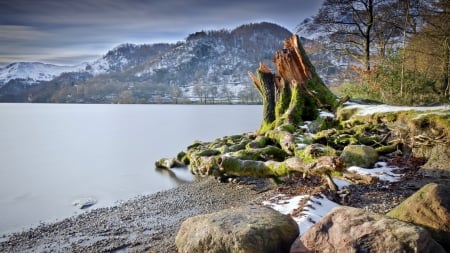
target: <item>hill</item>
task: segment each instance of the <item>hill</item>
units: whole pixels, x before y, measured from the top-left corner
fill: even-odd
[[[186,39],[175,44],[160,43],[139,45],[129,44],[122,44],[109,51],[102,57],[92,62],[73,66],[58,66],[40,63],[14,63],[0,69],[0,102],[33,102],[86,103],[133,103],[222,102],[244,102],[251,103],[258,102],[260,98],[250,81],[247,72],[255,70],[261,61],[273,68],[272,59],[274,53],[292,33],[279,25],[266,22],[242,25],[232,30],[201,31],[188,35]],[[315,42],[303,39],[306,49],[312,52],[311,59],[324,62],[323,52],[314,51]],[[329,65],[323,63],[319,73],[330,71]],[[22,71],[12,71],[19,66]]]

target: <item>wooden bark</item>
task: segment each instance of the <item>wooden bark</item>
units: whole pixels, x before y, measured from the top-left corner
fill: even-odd
[[[263,99],[263,121],[259,130],[260,133],[265,133],[276,128],[284,124],[290,124],[296,126],[300,125],[303,121],[316,119],[319,115],[319,109],[325,109],[331,111],[335,110],[339,103],[337,97],[327,88],[319,77],[301,45],[298,36],[294,35],[285,41],[283,49],[275,53],[274,62],[278,71],[277,74],[272,73],[267,66],[261,63],[255,74],[249,72],[250,76]]]

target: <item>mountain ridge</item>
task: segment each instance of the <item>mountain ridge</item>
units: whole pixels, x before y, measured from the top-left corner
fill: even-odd
[[[184,102],[205,102],[210,97],[224,100],[228,102],[239,97],[241,101],[254,102],[260,99],[250,82],[247,72],[255,70],[261,61],[273,68],[272,58],[275,52],[281,48],[283,41],[292,35],[290,31],[276,24],[264,22],[241,25],[231,30],[221,30],[201,31],[190,34],[182,41],[172,44],[166,43],[144,44],[139,45],[127,43],[118,45],[96,60],[74,66],[55,66],[42,64],[62,71],[58,72],[32,74],[32,78],[23,75],[13,80],[10,70],[10,79],[2,84],[2,80],[7,80],[5,70],[8,66],[0,69],[0,102],[36,102],[111,103],[146,103],[173,102],[174,97],[178,103],[182,97]]]

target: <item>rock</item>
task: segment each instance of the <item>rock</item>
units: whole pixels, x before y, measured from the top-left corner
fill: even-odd
[[[315,143],[313,144],[311,144],[306,147],[303,152],[305,157],[308,158],[316,158],[322,156],[334,156],[336,155],[336,151],[332,148],[328,146],[322,145],[324,144]]]
[[[351,207],[340,206],[335,208],[307,231],[300,238],[301,242],[307,250],[314,252],[338,252],[342,253],[349,252],[433,252],[445,252],[441,245],[434,241],[426,229],[385,216],[378,214],[366,212],[365,210]]]
[[[435,183],[431,183],[424,186],[418,191],[412,195],[391,211],[387,215],[393,218],[425,227],[431,234],[434,239],[442,245],[449,253],[450,251],[450,186]]]
[[[369,146],[361,145],[347,145],[343,150],[341,154],[341,157],[346,165],[349,166],[357,166],[365,168],[369,168],[373,166],[374,164],[378,159],[378,155],[377,151],[373,148]]]
[[[186,165],[184,164],[176,159],[177,158],[161,158],[155,162],[155,167],[161,169],[170,169],[174,167],[181,167]]]
[[[445,177],[450,178],[450,144],[438,144],[433,147],[430,152],[428,161],[422,167],[419,171],[419,173],[425,176],[432,177]]]
[[[268,207],[258,206],[253,205],[237,208],[227,209],[214,213],[192,217],[187,219],[182,223],[175,240],[175,243],[179,252],[284,252],[288,252],[292,243],[299,234],[298,224],[290,217],[282,214]]]
[[[288,253],[311,253],[311,251],[306,248],[302,242],[301,243],[300,237],[297,237],[296,239],[291,246],[290,252]]]
[[[95,198],[91,197],[85,197],[87,198],[82,198],[75,200],[72,204],[80,209],[84,209],[92,206],[96,204],[97,202],[97,200]]]

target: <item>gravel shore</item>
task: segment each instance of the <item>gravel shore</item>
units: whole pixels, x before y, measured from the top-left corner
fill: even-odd
[[[54,223],[46,224],[18,233],[7,235],[0,239],[0,252],[173,252],[177,252],[174,242],[176,234],[182,222],[189,217],[253,203],[259,203],[278,194],[296,195],[315,194],[326,191],[326,182],[320,177],[310,177],[304,180],[300,175],[288,177],[284,184],[276,185],[270,180],[245,178],[236,183],[220,183],[212,178],[197,179],[194,183],[183,184],[173,189],[133,199],[114,207],[94,209],[89,212]],[[350,185],[347,191],[352,192],[347,199],[334,200],[342,204],[365,209],[376,213],[385,214],[425,184],[431,182],[450,184],[450,178],[433,178],[418,176],[415,169],[411,169],[400,182],[388,184],[360,185]]]
[[[189,184],[184,184],[173,189],[130,200],[118,206],[106,208],[94,209],[87,213],[65,219],[59,222],[48,224],[44,224],[26,231],[5,236],[0,239],[0,252],[136,252],[177,252],[174,243],[174,239],[182,221],[189,217],[212,212],[236,206],[257,202],[275,186],[270,181],[260,179],[243,181],[239,183],[219,183],[211,178],[203,178]]]

